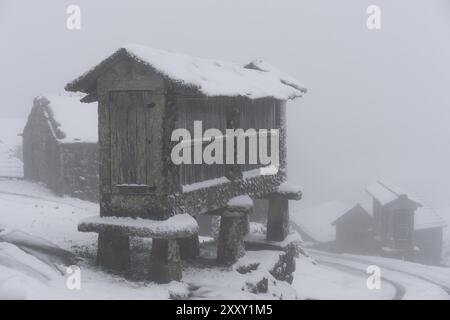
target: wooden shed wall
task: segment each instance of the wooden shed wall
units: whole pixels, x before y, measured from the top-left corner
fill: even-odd
[[[442,249],[443,235],[443,230],[441,226],[437,228],[432,228],[420,230],[416,230],[414,233],[414,240],[415,244],[420,250],[417,255],[417,260],[422,263],[436,265],[440,264],[441,260]]]
[[[166,160],[164,158],[164,150],[166,146],[165,125],[166,107],[165,84],[163,78],[141,64],[126,59],[118,63],[102,74],[98,80],[97,92],[99,107],[100,176],[101,200],[101,216],[132,216],[160,218],[168,214],[167,193],[168,193]],[[146,178],[139,176],[136,181],[151,181],[154,188],[143,190],[136,188],[122,186],[119,178],[121,170],[120,161],[112,161],[116,159],[120,160],[120,154],[124,154],[127,150],[117,148],[117,131],[121,129],[116,126],[121,123],[114,118],[120,115],[119,110],[114,110],[120,107],[127,107],[116,98],[129,93],[131,97],[134,92],[148,92],[154,107],[143,110],[146,114],[139,116],[140,128],[145,127],[142,132],[145,136],[136,143],[151,143],[150,147],[146,147],[145,156],[141,154],[138,159],[146,161],[145,170],[139,170],[139,174],[146,174]]]
[[[202,121],[204,131],[211,128],[219,129],[224,135],[227,129],[253,129],[257,130],[264,129],[280,129],[280,102],[270,98],[254,100],[240,97],[222,97],[180,96],[177,97],[177,113],[176,128],[184,128],[189,130],[193,139],[194,137],[194,121]],[[229,166],[221,164],[214,164],[210,165],[202,164],[183,164],[179,166],[179,183],[182,185],[187,185],[228,175]],[[249,164],[249,139],[246,139],[246,164],[232,166],[237,167],[239,172],[243,172],[257,168],[262,166],[257,164]],[[224,164],[226,147],[224,142]],[[193,159],[193,148],[190,149],[192,153],[191,158]],[[270,148],[270,138],[268,147]]]

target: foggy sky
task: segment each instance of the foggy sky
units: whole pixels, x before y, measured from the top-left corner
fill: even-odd
[[[301,80],[309,90],[305,98],[289,103],[288,111],[289,165],[290,180],[303,186],[304,198],[301,203],[306,206],[329,200],[341,200],[350,204],[359,200],[366,185],[380,178],[384,178],[417,194],[435,208],[450,207],[450,4],[445,0],[320,0],[264,1],[260,0],[232,1],[197,0],[131,1],[34,1],[0,0],[0,53],[1,117],[22,117],[28,114],[34,96],[43,93],[62,91],[65,84],[125,44],[136,43],[208,58],[230,60],[243,64],[259,57]],[[70,32],[66,27],[66,9],[69,4],[80,5],[82,13],[82,30]],[[382,31],[369,31],[366,27],[366,8],[372,3],[382,8]]]

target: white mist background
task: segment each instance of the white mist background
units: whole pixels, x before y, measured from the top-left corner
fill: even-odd
[[[450,206],[450,3],[445,0],[339,0],[274,0],[220,1],[216,0],[114,1],[42,1],[0,0],[0,117],[26,117],[31,107],[33,97],[42,93],[62,91],[64,85],[124,44],[137,43],[198,56],[236,61],[242,65],[255,58],[261,58],[303,81],[310,91],[304,98],[288,104],[288,151],[290,180],[304,187],[304,198],[299,206],[307,206],[335,199],[350,203],[360,200],[366,185],[382,177],[417,194],[435,208]],[[366,8],[374,3],[382,9],[382,31],[369,31],[366,27]],[[80,32],[66,29],[66,7],[72,4],[81,6],[82,23]]]

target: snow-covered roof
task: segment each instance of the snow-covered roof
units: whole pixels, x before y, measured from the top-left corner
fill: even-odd
[[[309,236],[316,241],[322,243],[335,241],[336,229],[331,223],[347,212],[351,207],[344,203],[337,201],[333,201],[326,203],[307,209],[301,210],[295,214],[291,215],[291,220]]]
[[[443,227],[447,226],[446,221],[440,216],[431,208],[427,206],[419,207],[415,212],[414,223],[414,230],[418,230]]]
[[[396,200],[400,197],[406,197],[410,200],[420,205],[420,201],[418,201],[415,197],[410,194],[405,192],[398,187],[384,181],[380,181],[368,186],[366,189],[367,192],[383,206]]]
[[[378,182],[366,188],[366,191],[374,198],[379,201],[381,205],[385,205],[397,199],[401,196],[407,196],[412,201],[419,205],[415,212],[414,219],[414,229],[417,230],[439,227],[444,227],[447,225],[445,220],[440,217],[432,208],[423,204],[424,202],[415,196],[405,192],[400,188],[384,181],[382,182]],[[367,212],[371,214],[371,210]],[[369,208],[371,207],[367,206],[365,207]]]
[[[363,198],[359,203],[364,210],[371,216],[373,217],[373,208],[372,201],[367,197],[368,198]]]
[[[346,211],[341,214],[343,215],[338,216],[335,220],[330,223],[335,226],[339,223],[339,221],[342,219],[346,216],[348,215],[352,215],[355,216],[355,214],[362,215],[371,220],[372,215],[366,208],[366,206],[364,206],[360,203],[357,203],[356,205],[350,208]]]
[[[60,93],[62,94],[47,94],[37,97],[37,101],[47,106],[50,110],[49,119],[52,123],[53,130],[57,130],[59,134],[55,134],[55,137],[62,143],[98,143],[98,112],[95,106],[88,104],[81,103],[80,99],[84,96],[77,94]]]
[[[163,76],[182,85],[196,89],[206,96],[243,96],[253,99],[267,97],[271,97],[282,100],[294,99],[302,96],[306,93],[306,89],[299,81],[268,64],[261,61],[256,61],[243,67],[231,62],[193,57],[187,55],[161,50],[139,45],[127,45],[118,50],[111,56],[72,82],[66,85],[66,90],[90,93],[96,89],[96,79],[101,72],[115,63],[116,59],[127,57],[144,64]]]
[[[450,258],[450,216],[450,207],[446,208],[442,208],[437,210],[437,214],[444,219],[445,222],[448,227],[444,233],[446,233],[446,237],[448,245],[447,244],[449,256],[448,257]]]

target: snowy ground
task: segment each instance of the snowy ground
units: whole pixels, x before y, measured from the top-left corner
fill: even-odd
[[[22,139],[20,135],[22,132],[26,122],[26,119],[22,118],[0,118],[0,177],[8,177],[19,178],[23,177],[23,165],[21,160],[16,157],[21,155],[21,147]]]
[[[167,285],[158,285],[139,279],[106,273],[95,266],[94,261],[97,238],[95,234],[77,232],[77,222],[83,218],[98,215],[98,205],[93,203],[67,197],[59,198],[42,185],[19,180],[0,179],[0,299],[8,298],[67,299],[155,299],[184,298],[203,299],[264,299],[279,298],[292,299],[296,298],[311,299],[449,299],[450,269],[432,267],[382,258],[344,255],[335,255],[318,251],[310,251],[311,259],[302,256],[298,259],[293,288],[280,282],[270,284],[269,294],[257,295],[241,289],[249,278],[229,268],[219,268],[213,265],[200,268],[194,265],[185,265],[183,283],[174,282]],[[81,268],[81,290],[69,290],[66,284],[68,277],[59,259],[64,259],[58,251],[54,252],[52,243],[74,254],[78,259],[77,265]],[[372,264],[381,266],[383,280],[381,290],[369,290],[366,286],[366,267]],[[133,246],[142,249],[145,256],[148,243],[144,241],[136,241]],[[250,258],[265,260],[260,257],[261,253],[250,253]],[[51,248],[43,253],[42,248]]]
[[[219,268],[214,265],[201,269],[193,265],[185,266],[183,283],[173,282],[167,285],[158,285],[139,279],[130,280],[130,276],[113,275],[102,271],[94,264],[97,239],[96,234],[82,233],[77,231],[77,222],[86,217],[99,215],[98,205],[69,197],[59,198],[42,185],[20,180],[0,179],[0,299],[10,298],[29,299],[153,299],[186,298],[189,293],[192,299],[251,299],[296,298],[296,293],[291,287],[282,283],[269,283],[269,294],[257,295],[242,289],[249,280],[248,276],[242,275],[231,268]],[[74,253],[78,259],[77,264],[81,269],[81,290],[69,290],[66,284],[69,275],[65,273],[66,268],[54,263],[36,258],[36,251],[30,252],[28,245],[24,251],[21,247],[4,241],[10,239],[18,239],[23,243],[25,238],[28,243],[34,242],[40,249],[42,245],[50,247],[54,244],[65,250]],[[148,255],[148,241],[143,240],[133,243],[143,256]],[[45,260],[54,259],[59,256],[51,254],[45,256]]]
[[[366,291],[379,291],[377,290],[368,290],[365,281],[369,275],[366,272],[368,266],[374,265],[379,267],[383,281],[380,292],[386,287],[395,287],[395,299],[417,299],[421,300],[432,299],[439,299],[450,300],[450,268],[446,268],[424,265],[393,259],[377,257],[352,255],[346,254],[335,254],[314,250],[309,250],[318,262],[324,265],[332,266],[338,269],[352,271],[364,278],[364,287]]]
[[[297,260],[297,271],[293,284],[300,298],[305,299],[336,300],[385,300],[396,299],[396,289],[391,283],[384,281],[381,290],[367,290],[366,283],[367,274],[361,269],[356,270],[351,268],[347,268],[336,264],[328,264],[316,259],[315,255],[312,255],[316,261],[316,264],[312,264],[310,260],[304,257]]]

